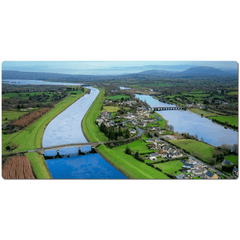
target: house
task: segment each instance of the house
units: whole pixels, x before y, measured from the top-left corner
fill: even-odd
[[[229,165],[229,166],[234,164],[232,162],[225,159],[224,160],[222,163],[222,165]]]
[[[135,134],[136,132],[136,130],[135,129],[131,129],[130,132],[131,134]]]
[[[154,139],[150,139],[150,138],[145,141],[147,142],[152,142],[153,143],[157,141]]]
[[[238,168],[234,167],[232,173],[233,174],[236,176],[238,176]]]
[[[184,175],[183,174],[180,174],[175,176],[177,179],[184,179]]]
[[[148,158],[152,161],[156,161],[157,160],[156,156],[152,156]]]
[[[162,150],[165,151],[169,152],[169,151],[171,148],[167,145],[166,145],[162,147]]]
[[[161,156],[162,158],[166,159],[168,157],[167,153],[162,153]]]
[[[150,131],[154,131],[155,129],[156,128],[152,126],[148,128]]]
[[[155,152],[153,153],[152,154],[151,152],[150,157],[155,157],[159,156],[159,153]]]
[[[210,171],[207,171],[205,177],[208,179],[218,179],[218,178],[217,174]]]

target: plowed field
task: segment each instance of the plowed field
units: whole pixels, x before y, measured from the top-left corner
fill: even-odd
[[[5,179],[35,179],[35,178],[32,171],[31,165],[27,157],[25,156],[12,156],[14,157],[10,157],[3,165],[2,173],[2,177]]]

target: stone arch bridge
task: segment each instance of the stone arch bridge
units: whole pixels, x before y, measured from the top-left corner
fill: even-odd
[[[173,110],[181,110],[184,108],[178,107],[153,107],[153,110],[156,111]]]

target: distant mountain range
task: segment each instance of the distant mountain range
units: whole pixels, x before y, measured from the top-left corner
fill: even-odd
[[[238,72],[236,71],[223,71],[219,69],[211,67],[204,67],[200,66],[198,67],[192,67],[184,71],[178,72],[169,71],[159,70],[153,70],[145,71],[138,73],[141,75],[153,76],[166,77],[190,77],[222,77],[233,76],[233,75],[237,76]]]
[[[212,67],[199,66],[197,67],[191,67],[186,70],[182,71],[153,70],[148,70],[137,73],[118,75],[84,75],[62,74],[54,73],[32,72],[25,72],[5,70],[2,71],[2,79],[27,79],[45,80],[60,81],[60,80],[64,81],[68,80],[77,81],[81,81],[85,80],[86,81],[108,79],[122,79],[126,78],[143,79],[146,77],[156,77],[161,79],[164,78],[174,79],[183,78],[189,79],[193,78],[196,79],[209,77],[220,78],[229,78],[238,80],[238,70],[225,71]]]

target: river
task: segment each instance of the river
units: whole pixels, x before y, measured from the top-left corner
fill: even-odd
[[[87,142],[83,134],[81,127],[81,122],[85,114],[97,96],[100,90],[90,87],[88,88],[91,90],[90,94],[87,94],[78,100],[73,104],[52,120],[45,130],[42,143],[43,147],[65,144],[70,143],[83,143]],[[54,179],[126,179],[127,177],[120,172],[111,165],[105,160],[97,153],[93,154],[89,154],[77,156],[76,154],[70,157],[65,157],[57,159],[46,160],[47,165],[51,174]],[[61,150],[66,152],[71,151],[71,148],[66,148]]]
[[[238,144],[238,132],[231,129],[226,129],[222,126],[217,124],[206,118],[202,118],[201,116],[196,114],[189,111],[179,110],[168,110],[164,111],[160,111],[156,112],[161,115],[167,120],[169,125],[174,125],[174,131],[181,133],[185,132],[191,135],[197,134],[199,139],[203,138],[204,141],[214,146],[221,146],[223,143],[228,144]],[[161,102],[153,98],[152,96],[136,94],[136,97],[143,101],[146,101],[152,107],[176,107],[173,105]]]

